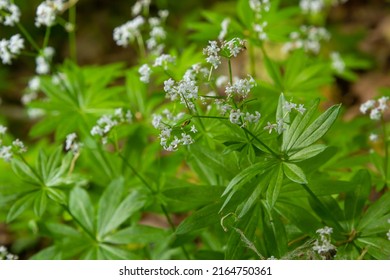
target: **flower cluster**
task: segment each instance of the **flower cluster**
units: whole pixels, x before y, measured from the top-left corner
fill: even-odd
[[[241,125],[239,126],[243,127],[247,126],[250,123],[258,123],[261,117],[261,114],[257,111],[256,110],[254,114],[252,114],[248,112],[244,113],[243,111],[242,113],[240,109],[233,109],[230,111],[229,118],[229,119],[231,123]]]
[[[163,24],[170,13],[166,10],[162,10],[158,11],[158,17],[151,17],[147,20],[141,13],[148,14],[149,12],[150,0],[140,0],[135,3],[132,8],[132,14],[135,18],[118,27],[114,28],[113,36],[114,40],[118,46],[127,47],[129,43],[133,43],[136,39],[140,45],[143,44],[143,40],[142,36],[141,29],[147,22],[150,28],[149,37],[146,41],[146,46],[147,50],[154,54],[158,55],[162,53],[165,46],[163,42],[166,37],[166,32],[163,26]]]
[[[65,145],[65,151],[70,151],[74,154],[78,154],[80,150],[81,144],[75,140],[77,139],[77,133],[71,133],[66,136]]]
[[[224,40],[224,39],[226,36],[228,32],[228,26],[229,26],[231,21],[230,18],[225,18],[221,23],[221,30],[218,36],[218,40],[220,41]]]
[[[282,49],[285,53],[297,49],[303,49],[307,52],[311,52],[316,54],[320,51],[321,47],[321,41],[330,39],[330,35],[328,31],[322,27],[308,26],[301,26],[301,27],[299,32],[292,32],[290,35],[290,39],[291,41],[284,44]]]
[[[388,108],[387,102],[388,104],[389,97],[385,96],[383,96],[377,100],[377,102],[374,100],[369,100],[364,103],[360,105],[360,110],[362,114],[367,114],[370,110],[370,118],[373,120],[380,120],[384,113]]]
[[[113,128],[123,123],[130,123],[132,120],[132,114],[130,110],[126,111],[125,111],[121,108],[117,108],[119,109],[116,109],[113,115],[104,115],[99,119],[98,120],[96,125],[92,128],[90,133],[94,136],[97,135],[101,137],[103,142],[101,143],[106,144],[108,140],[108,135]],[[74,136],[71,136],[69,139],[73,141]]]
[[[319,13],[324,7],[324,1],[322,0],[300,0],[300,1],[299,5],[303,13]]]
[[[140,29],[141,26],[145,23],[145,19],[141,16],[138,16],[133,19],[120,26],[115,28],[113,32],[113,38],[116,43],[118,46],[127,47],[129,43],[133,42],[136,38],[141,36]]]
[[[314,244],[313,249],[316,252],[321,256],[324,257],[330,254],[333,255],[336,250],[336,247],[332,244],[331,243],[331,235],[333,231],[333,229],[329,227],[325,226],[324,228],[319,229],[315,232],[319,234],[319,239],[316,239]]]
[[[15,24],[19,22],[21,14],[20,11],[19,7],[17,6],[9,0],[0,0],[0,23],[4,24],[6,26],[14,26]]]
[[[10,146],[3,145],[3,137],[7,131],[7,127],[0,125],[0,158],[1,158],[7,162],[11,161],[15,153],[16,154],[21,154],[27,151],[27,150],[23,143],[18,139],[14,140]]]
[[[36,58],[36,73],[39,74],[48,74],[50,71],[50,64],[54,55],[54,48],[50,47],[45,47]]]
[[[194,110],[195,106],[192,100],[196,100],[198,97],[198,87],[195,80],[191,79],[192,76],[186,75],[179,82],[175,82],[172,78],[164,82],[164,90],[166,93],[166,98],[168,98],[172,101],[179,100],[183,104],[190,110]]]
[[[54,25],[57,16],[64,8],[64,1],[62,0],[45,0],[45,1],[41,3],[38,7],[36,11],[35,25],[38,27],[42,26],[46,26],[49,27]]]
[[[299,113],[300,114],[304,114],[306,110],[306,109],[303,104],[297,104],[292,102],[286,101],[285,101],[283,105],[283,109],[285,112],[285,117],[284,115],[282,119],[277,119],[276,123],[267,122],[267,124],[264,128],[264,130],[268,130],[270,135],[273,131],[275,131],[279,134],[284,133],[282,132],[286,129],[284,127],[285,123],[284,118],[288,116],[289,113],[293,110]]]
[[[249,0],[249,5],[251,9],[255,12],[257,17],[261,17],[261,13],[264,12],[269,12],[270,10],[271,4],[269,0]]]
[[[245,45],[245,41],[239,38],[234,38],[228,41],[222,41],[220,47],[217,41],[209,41],[209,45],[203,49],[203,54],[207,56],[205,61],[209,63],[216,69],[221,63],[221,56],[228,58],[236,57],[239,53],[246,49]]]
[[[13,254],[9,253],[7,248],[4,246],[0,246],[0,260],[17,260],[18,258],[18,256]]]
[[[34,76],[28,83],[28,85],[26,89],[26,93],[22,96],[21,100],[23,104],[27,104],[31,102],[37,98],[38,96],[38,92],[40,88],[40,80],[39,76]]]
[[[256,33],[259,40],[262,41],[266,40],[268,37],[267,32],[266,34],[265,29],[269,22],[265,21],[259,24],[255,24],[253,25],[253,29]]]
[[[178,115],[173,115],[167,108],[160,114],[154,114],[153,117],[152,124],[156,129],[160,130],[159,139],[160,137],[160,145],[167,151],[176,151],[180,145],[189,145],[194,143],[194,139],[192,137],[190,133],[195,134],[197,130],[194,124],[188,129],[189,120],[182,122],[184,115],[181,111]]]
[[[331,58],[331,64],[332,68],[336,73],[340,73],[344,72],[346,67],[345,63],[338,52],[332,52],[330,56]]]
[[[4,39],[0,40],[0,57],[2,61],[3,64],[11,64],[12,59],[14,58],[21,53],[21,51],[24,47],[24,39],[19,35],[21,34],[17,34],[12,36],[9,40]]]
[[[249,74],[247,79],[239,79],[233,82],[233,85],[228,84],[225,91],[226,95],[230,98],[234,95],[236,95],[243,99],[247,98],[247,97],[251,90],[256,84],[255,80]]]

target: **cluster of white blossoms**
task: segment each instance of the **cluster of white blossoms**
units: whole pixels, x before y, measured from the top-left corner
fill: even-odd
[[[56,18],[59,13],[63,11],[64,7],[64,2],[66,1],[60,0],[46,0],[40,4],[37,8],[36,12],[35,25],[38,27],[44,26],[49,27],[54,25]]]
[[[50,64],[54,55],[54,48],[50,47],[45,47],[36,58],[36,73],[41,75],[42,74],[48,74],[50,71]]]
[[[21,34],[17,34],[12,36],[9,40],[4,39],[0,40],[0,57],[2,61],[3,64],[11,64],[12,60],[13,59],[18,55],[19,55],[24,47],[24,39],[19,35]]]
[[[7,130],[7,127],[0,125],[0,158],[1,158],[7,162],[11,161],[15,153],[16,154],[21,154],[27,151],[27,149],[23,143],[18,139],[14,140],[11,145],[5,146],[7,145],[3,145],[3,138]]]
[[[300,0],[300,1],[299,5],[302,12],[305,13],[319,13],[324,7],[324,1],[322,0]]]
[[[118,46],[127,47],[129,43],[133,42],[136,38],[141,36],[140,27],[145,24],[145,20],[142,16],[138,16],[133,19],[120,26],[115,28],[113,32],[113,38],[116,43]]]
[[[271,4],[269,0],[249,0],[249,5],[252,10],[256,13],[257,17],[260,17],[262,12],[269,12],[271,7]]]
[[[165,70],[168,70],[168,64],[172,64],[176,61],[176,57],[174,57],[168,54],[162,54],[155,58],[153,65],[152,63],[153,68],[157,67],[161,67]],[[150,75],[151,75],[153,71],[151,67],[147,64],[142,64],[138,71],[140,75],[140,81],[144,83],[149,83],[150,79]]]
[[[198,99],[198,87],[195,80],[192,79],[190,75],[185,75],[181,81],[176,82],[171,78],[164,82],[164,90],[166,93],[166,98],[170,99],[171,101],[180,100],[180,103],[185,105],[189,110],[194,110],[195,106],[193,102],[194,100]]]
[[[225,18],[221,23],[221,30],[218,36],[218,40],[221,41],[223,41],[225,38],[228,32],[228,28],[230,24],[231,21],[230,18]]]
[[[23,95],[21,99],[22,103],[26,105],[34,100],[38,97],[38,92],[40,88],[40,77],[38,76],[36,76],[29,80],[28,85],[26,89],[26,93]]]
[[[65,145],[65,151],[70,151],[74,154],[78,154],[80,150],[81,144],[77,141],[77,134],[75,133],[71,133],[66,136]]]
[[[328,40],[330,39],[330,33],[326,29],[322,27],[308,26],[301,26],[300,31],[298,32],[294,32],[290,33],[290,42],[285,43],[282,48],[283,52],[288,52],[297,49],[303,49],[307,52],[311,52],[315,54],[319,53],[321,46],[321,41]]]
[[[264,128],[264,130],[268,130],[269,134],[270,134],[274,131],[275,131],[279,134],[284,133],[282,132],[286,129],[284,127],[285,123],[284,119],[286,117],[287,117],[290,112],[294,110],[300,114],[304,114],[306,110],[306,109],[303,104],[297,104],[292,102],[286,101],[285,101],[283,105],[283,110],[285,111],[285,115],[284,118],[279,119],[277,119],[276,123],[267,122],[267,124]]]
[[[337,72],[335,73],[341,73],[345,71],[346,66],[344,60],[343,60],[338,52],[333,52],[330,54],[331,60],[331,65],[333,70]]]
[[[221,63],[221,56],[228,58],[236,57],[239,53],[246,49],[245,45],[245,41],[239,38],[234,38],[228,41],[222,41],[219,47],[218,41],[209,41],[209,45],[203,49],[203,54],[207,56],[205,61],[209,63],[216,69]]]
[[[186,122],[183,123],[178,126],[177,123],[181,121],[185,114],[181,112],[174,116],[167,108],[160,114],[153,114],[152,124],[156,129],[160,130],[159,139],[160,137],[160,145],[167,151],[176,151],[180,145],[186,146],[194,143],[194,140],[191,135],[198,132],[194,124],[188,129]]]
[[[147,24],[148,24],[150,29],[149,34],[149,38],[145,41],[147,50],[153,54],[158,55],[162,53],[165,46],[163,42],[166,37],[166,32],[164,28],[163,29],[163,24],[170,13],[166,10],[162,10],[158,11],[158,17],[150,17],[147,21],[142,14],[149,14],[150,0],[140,0],[133,5],[132,10],[133,19],[120,26],[115,28],[113,32],[113,38],[118,46],[127,47],[131,43],[137,40],[140,45],[143,41],[141,28]]]
[[[389,97],[385,96],[383,96],[376,101],[371,99],[360,105],[360,110],[362,114],[366,114],[370,111],[370,119],[375,120],[380,120],[384,113],[388,108],[387,102],[388,104]]]
[[[233,109],[230,111],[229,118],[230,122],[234,124],[241,125],[239,126],[243,127],[247,126],[250,123],[258,123],[261,117],[261,114],[257,111],[256,110],[253,114],[248,112],[244,113],[243,111],[242,113],[240,109]]]
[[[226,95],[230,98],[234,96],[235,95],[243,99],[247,98],[252,88],[256,86],[256,83],[254,79],[249,74],[247,79],[239,79],[233,82],[233,85],[228,84],[225,90]]]
[[[330,253],[334,252],[336,251],[336,247],[332,244],[331,243],[331,235],[333,231],[333,229],[329,227],[325,226],[324,228],[319,229],[315,232],[319,234],[319,239],[316,239],[316,240],[312,249],[316,252],[321,256],[323,257]]]
[[[96,125],[92,128],[90,133],[94,136],[97,135],[102,138],[102,144],[106,144],[108,139],[108,135],[113,128],[121,124],[126,123],[131,123],[132,121],[132,114],[130,110],[125,111],[121,108],[117,108],[114,113],[115,114],[109,115],[104,115],[99,119],[98,120]]]
[[[0,246],[0,260],[17,260],[18,258],[18,256],[13,254],[9,253],[8,249],[4,246]]]
[[[20,17],[21,15],[19,7],[9,0],[0,0],[0,23],[1,23],[6,26],[13,26],[20,21]]]

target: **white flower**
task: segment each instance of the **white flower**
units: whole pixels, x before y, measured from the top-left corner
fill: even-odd
[[[17,34],[12,36],[9,40],[4,39],[0,40],[0,57],[2,61],[3,64],[11,64],[12,59],[14,58],[21,53],[21,51],[24,47],[24,39],[19,35],[21,34]]]
[[[229,19],[231,18],[225,18],[221,23],[221,30],[218,36],[218,38],[221,42],[224,39],[227,34],[228,30],[228,26],[229,26],[231,20]]]
[[[2,0],[0,3],[0,23],[2,23],[6,26],[13,26],[20,21],[20,17],[21,15],[19,7],[17,6],[9,0]]]
[[[245,114],[241,112],[240,109],[234,109],[230,111],[229,119],[231,123],[236,124],[241,124],[241,117]]]
[[[220,49],[221,50],[218,46],[217,42],[215,41],[209,41],[209,46],[203,49],[203,54],[206,55],[207,55],[206,61],[211,64],[216,70],[221,63],[219,53]]]
[[[229,53],[229,57],[236,57],[239,53],[245,49],[245,43],[242,39],[238,38],[234,38],[229,41],[224,41],[222,44],[221,49],[227,50]]]
[[[371,110],[370,115],[370,119],[375,120],[380,120],[382,115],[380,110],[378,109],[380,108],[375,108]]]
[[[50,71],[50,63],[53,57],[54,53],[54,48],[50,47],[47,47],[41,51],[41,54],[36,57],[36,73],[39,74],[48,74]]]
[[[139,0],[133,5],[132,10],[132,15],[134,16],[139,15],[142,11],[144,9],[148,9],[150,5],[151,0]]]
[[[338,52],[333,52],[331,53],[332,69],[334,70],[338,73],[340,73],[344,72],[345,68],[346,68],[345,64],[340,55]]]
[[[301,10],[305,13],[318,13],[323,9],[324,5],[324,4],[323,0],[301,0],[299,5],[300,5]]]
[[[192,125],[190,131],[193,133],[197,133],[198,131],[195,126],[196,125]]]
[[[76,133],[71,133],[66,136],[65,146],[65,150],[68,151],[72,148],[73,145],[75,140],[77,137]]]
[[[259,40],[263,41],[269,38],[268,37],[268,36],[266,32],[265,33],[265,28],[268,24],[269,23],[265,21],[261,24],[255,24],[253,25],[253,29],[257,34]]]
[[[6,133],[7,129],[8,128],[2,125],[0,125],[0,135],[4,135]]]
[[[268,130],[269,132],[270,135],[274,129],[275,131],[277,128],[277,124],[273,124],[269,122],[267,122],[267,124],[264,128],[264,130]]]
[[[1,146],[0,149],[0,158],[1,158],[7,162],[8,162],[12,159],[13,155],[12,150],[12,146]]]
[[[183,145],[189,145],[193,143],[194,143],[194,141],[191,136],[185,133],[182,133],[181,135],[182,137],[180,141]]]
[[[46,0],[39,5],[36,12],[35,24],[37,27],[44,26],[50,27],[50,26],[54,25],[56,18],[57,14],[64,8],[64,4],[62,0]]]
[[[19,154],[23,153],[27,151],[27,149],[24,144],[23,142],[18,139],[17,139],[12,142],[12,146],[15,152]]]
[[[389,99],[389,97],[385,96],[384,96],[380,98],[379,97],[378,102],[379,104],[378,109],[382,112],[384,112],[388,107],[387,102]]]
[[[138,71],[141,76],[140,79],[143,83],[149,83],[150,76],[151,72],[151,68],[146,64],[143,64],[139,69]]]
[[[259,122],[260,118],[261,118],[261,114],[257,111],[253,114],[248,113],[250,112],[246,112],[244,119],[246,121],[250,123],[255,123]]]
[[[326,227],[319,229],[316,231],[319,235],[319,239],[316,240],[314,244],[313,249],[315,251],[320,255],[323,256],[332,251],[336,251],[336,247],[332,244],[331,243],[331,239],[330,235],[332,234],[333,230],[333,229],[329,227]]]
[[[125,47],[131,42],[138,36],[140,36],[140,30],[139,32],[140,27],[146,22],[142,16],[138,16],[132,20],[127,22],[124,24],[120,26],[115,28],[113,32],[113,38],[117,45],[120,46]]]
[[[247,98],[248,94],[249,94],[251,89],[256,85],[256,83],[253,78],[252,78],[249,74],[247,79],[240,79],[236,81],[231,85],[227,86],[225,91],[228,96],[232,96],[234,94],[240,95],[239,96],[244,99]]]
[[[375,101],[373,100],[369,100],[365,102],[366,103],[361,104],[360,109],[361,113],[366,114],[368,110],[372,109],[375,105]]]
[[[164,70],[167,70],[168,68],[168,63],[172,63],[175,62],[175,58],[168,54],[163,54],[161,55],[155,59],[155,63],[154,61],[153,67],[157,67],[159,66],[163,67]]]
[[[369,137],[369,140],[372,142],[377,142],[378,140],[378,135],[373,133],[371,133]]]
[[[36,76],[31,79],[30,80],[28,83],[28,88],[32,91],[38,91],[40,87],[40,78],[37,76]]]

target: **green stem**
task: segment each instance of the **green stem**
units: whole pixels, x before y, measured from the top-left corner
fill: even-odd
[[[229,76],[229,80],[231,87],[233,84],[233,80],[232,69],[231,60],[229,57],[228,62]]]
[[[28,32],[23,26],[21,23],[17,23],[17,26],[23,35],[35,50],[39,53],[40,49],[36,42],[33,39]]]
[[[343,230],[342,226],[340,224],[337,220],[330,212],[329,210],[319,199],[306,184],[301,184],[305,190],[316,202],[322,209],[324,212],[328,213],[330,218],[334,223],[338,230],[342,232]]]
[[[140,55],[142,59],[146,57],[146,52],[142,36],[139,33],[136,37],[136,40],[139,48],[140,54]]]
[[[71,212],[68,206],[64,204],[61,204],[61,205],[66,212],[68,212],[68,213],[72,218],[83,230],[93,241],[97,241],[96,236],[92,233],[76,218]]]
[[[251,136],[260,144],[276,158],[280,158],[280,156],[269,147],[255,135],[250,131],[244,127],[243,126],[243,130]]]
[[[74,29],[69,32],[69,46],[70,56],[71,60],[75,63],[77,63],[77,57],[76,38],[76,5],[72,5],[69,9],[69,22],[72,26],[73,28]]]
[[[51,28],[49,25],[46,29],[43,43],[42,49],[45,49],[48,45],[51,32]]]
[[[127,160],[122,154],[118,152],[118,155],[123,161],[126,165],[126,166],[130,168],[134,174],[148,189],[152,193],[154,193],[153,188],[151,186],[139,173]]]

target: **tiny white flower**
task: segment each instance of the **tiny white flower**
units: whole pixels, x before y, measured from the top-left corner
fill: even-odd
[[[226,18],[222,21],[221,26],[221,30],[218,36],[218,38],[221,42],[224,39],[227,34],[228,30],[228,26],[229,26],[231,20],[229,19],[231,18]]]
[[[377,142],[378,140],[378,135],[373,133],[371,133],[369,137],[369,140],[372,142]]]
[[[147,64],[143,64],[139,69],[138,71],[141,76],[140,80],[144,83],[149,83],[150,76],[151,72],[151,69]]]
[[[368,110],[372,109],[375,105],[375,101],[373,100],[369,100],[365,102],[366,103],[361,104],[360,109],[361,113],[366,114]]]
[[[0,135],[4,135],[6,133],[7,129],[8,128],[2,125],[0,125]]]
[[[370,119],[375,120],[380,120],[382,115],[380,110],[377,108],[375,108],[371,110],[370,115]]]
[[[190,131],[193,133],[197,133],[198,131],[195,126],[196,125],[192,125]]]

